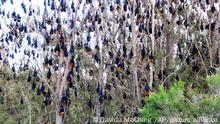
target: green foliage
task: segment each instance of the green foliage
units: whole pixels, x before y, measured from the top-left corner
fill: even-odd
[[[220,88],[220,73],[218,73],[214,76],[209,76],[208,75],[207,80],[210,84],[210,86],[213,86],[215,88]]]
[[[170,112],[175,111],[174,108],[181,110],[183,105],[182,103],[184,102],[182,88],[183,90],[184,84],[182,81],[178,81],[180,82],[176,82],[173,87],[172,86],[170,90],[165,90],[161,84],[159,88],[160,90],[160,92],[156,93],[151,93],[150,96],[145,99],[146,100],[146,104],[143,110],[143,114],[142,112],[143,117],[147,118],[151,118],[154,121],[159,118],[157,117],[163,116],[167,116]]]
[[[185,97],[183,93],[184,89],[184,81],[180,81],[175,83],[174,84],[169,90],[165,90],[162,85],[161,87],[160,85],[160,91],[158,92],[151,93],[150,96],[145,98],[146,103],[144,107],[141,112],[142,112],[142,117],[145,118],[151,118],[152,121],[157,122],[162,117],[170,118],[174,117],[178,117],[184,119],[188,118],[192,123],[194,121],[193,120],[197,119],[202,116],[207,116],[207,117],[216,119],[215,121],[220,119],[220,95],[215,92],[210,92],[206,94],[190,89],[187,90],[187,94],[191,96],[189,97]],[[211,76],[208,77],[207,80],[210,87],[214,87],[218,89],[219,87],[220,80],[220,76],[218,73],[217,75]]]
[[[0,106],[0,123],[3,124],[15,124],[16,122],[15,117],[14,119],[11,115],[10,117],[10,114],[5,111],[3,106]]]

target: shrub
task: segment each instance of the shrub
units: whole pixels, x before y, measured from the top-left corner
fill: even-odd
[[[182,119],[189,119],[186,121],[195,122],[196,124],[195,120],[204,117],[207,119],[215,119],[213,120],[199,120],[202,121],[216,121],[220,119],[220,97],[218,93],[216,96],[216,92],[210,92],[206,94],[199,92],[195,90],[189,89],[186,91],[192,96],[187,98],[183,95],[184,87],[184,83],[183,81],[179,81],[174,83],[174,84],[169,90],[165,90],[162,85],[159,86],[160,88],[159,92],[154,92],[150,94],[150,96],[145,98],[145,103],[146,103],[143,109],[141,109],[141,117],[144,118],[149,118],[153,121],[151,122],[157,122],[157,123],[161,122],[161,117],[165,117],[167,119],[181,118]],[[219,87],[220,77],[219,73],[216,75],[207,77],[207,79],[208,83],[211,88],[216,88],[215,86]],[[165,120],[171,123],[172,120]]]

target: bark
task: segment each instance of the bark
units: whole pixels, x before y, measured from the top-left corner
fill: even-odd
[[[56,94],[57,98],[55,99],[57,99],[56,104],[56,124],[62,124],[62,118],[59,114],[60,104],[60,99],[58,98],[60,98],[59,94],[60,94],[61,78],[62,74],[61,73],[61,67],[63,60],[63,54],[62,52],[59,58],[59,66],[58,70],[59,70],[57,78],[56,89]]]
[[[133,47],[133,54],[134,58],[132,59],[133,73],[133,79],[135,83],[135,87],[137,99],[138,104],[139,106],[140,100],[140,94],[139,85],[137,71],[137,67],[136,63],[137,59],[137,36],[136,38],[137,32],[135,28],[136,27],[135,20],[135,16],[133,11],[131,26],[132,24],[132,40],[131,40]],[[133,1],[134,7],[136,4],[135,0]]]
[[[151,49],[151,53],[154,57],[154,49],[155,43],[154,39],[155,41],[154,36],[154,30],[155,26],[154,19],[155,14],[154,9],[154,1],[152,1],[152,6],[151,4],[152,8],[151,7],[152,11],[152,21],[151,19],[152,23],[152,27],[151,42],[151,46],[152,44]],[[153,63],[150,63],[150,84],[149,82],[150,89],[152,89],[153,81],[154,81],[154,77],[153,73],[154,71],[154,67]]]
[[[99,67],[98,74],[98,82],[101,86],[104,90],[103,86],[104,88],[103,73],[104,73],[103,70],[103,56],[102,51],[103,51],[99,44],[101,44],[100,37],[101,33],[100,35],[100,31],[99,33],[97,26],[98,27],[96,23],[96,33],[95,31],[96,35],[96,44],[99,46],[100,50],[96,52],[99,52],[100,56],[100,63],[98,69]],[[99,121],[101,110],[101,106],[99,101],[99,97],[101,96],[97,96],[96,103],[97,101],[96,110],[96,117]],[[99,123],[98,121],[97,123]]]

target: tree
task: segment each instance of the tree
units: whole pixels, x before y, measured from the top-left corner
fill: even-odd
[[[23,55],[18,69],[15,63],[10,66],[14,75],[8,77],[16,80],[18,75],[24,72],[27,77],[26,82],[33,89],[36,95],[42,95],[42,102],[47,111],[55,111],[46,115],[49,117],[56,114],[56,124],[61,124],[71,118],[78,123],[91,122],[91,117],[105,117],[138,116],[138,110],[144,103],[144,97],[149,96],[149,92],[157,92],[161,83],[167,90],[173,86],[172,82],[177,81],[181,79],[186,81],[184,93],[187,92],[187,87],[192,85],[197,86],[206,75],[214,73],[219,64],[219,56],[217,23],[220,23],[217,17],[217,10],[214,3],[208,3],[212,5],[211,14],[207,14],[210,20],[201,16],[195,17],[199,12],[195,6],[200,5],[202,2],[188,2],[183,0],[177,1],[170,1],[120,0],[112,1],[106,0],[100,1],[88,0],[84,1],[80,0],[76,1],[60,0],[44,0],[43,10],[31,5],[28,8],[25,2],[20,3],[24,14],[17,13],[15,10],[6,15],[4,10],[1,10],[1,17],[8,21],[3,22],[2,26],[5,31],[1,37],[3,49],[0,55],[4,54],[2,62],[4,67],[8,66],[7,62],[15,61],[16,53]],[[22,93],[24,98],[28,99],[26,93]],[[5,5],[6,1],[4,0],[0,4]],[[49,119],[46,121],[50,122],[53,120]],[[30,113],[33,111],[29,108]],[[14,1],[10,1],[12,5]]]

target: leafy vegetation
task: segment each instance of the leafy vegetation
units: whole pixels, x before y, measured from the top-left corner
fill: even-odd
[[[192,97],[185,97],[184,94],[184,83],[186,82],[180,81],[177,82],[175,82],[173,86],[168,90],[164,89],[164,87],[160,86],[159,91],[160,92],[154,92],[150,94],[150,96],[145,98],[146,103],[142,111],[141,117],[146,118],[151,118],[153,122],[157,122],[161,121],[161,117],[166,117],[167,119],[175,117],[184,119],[189,118],[189,119],[191,123],[193,122],[200,117],[204,116],[210,119],[212,118],[214,122],[217,121],[219,122],[220,118],[220,96],[219,91],[217,92],[213,92],[210,89],[208,93],[204,93],[198,92],[199,90],[189,88],[187,94]],[[212,88],[218,89],[220,85],[220,77],[219,72],[218,74],[206,77],[209,85],[211,89]],[[201,120],[202,123],[206,120]],[[208,121],[211,122],[211,120]]]

